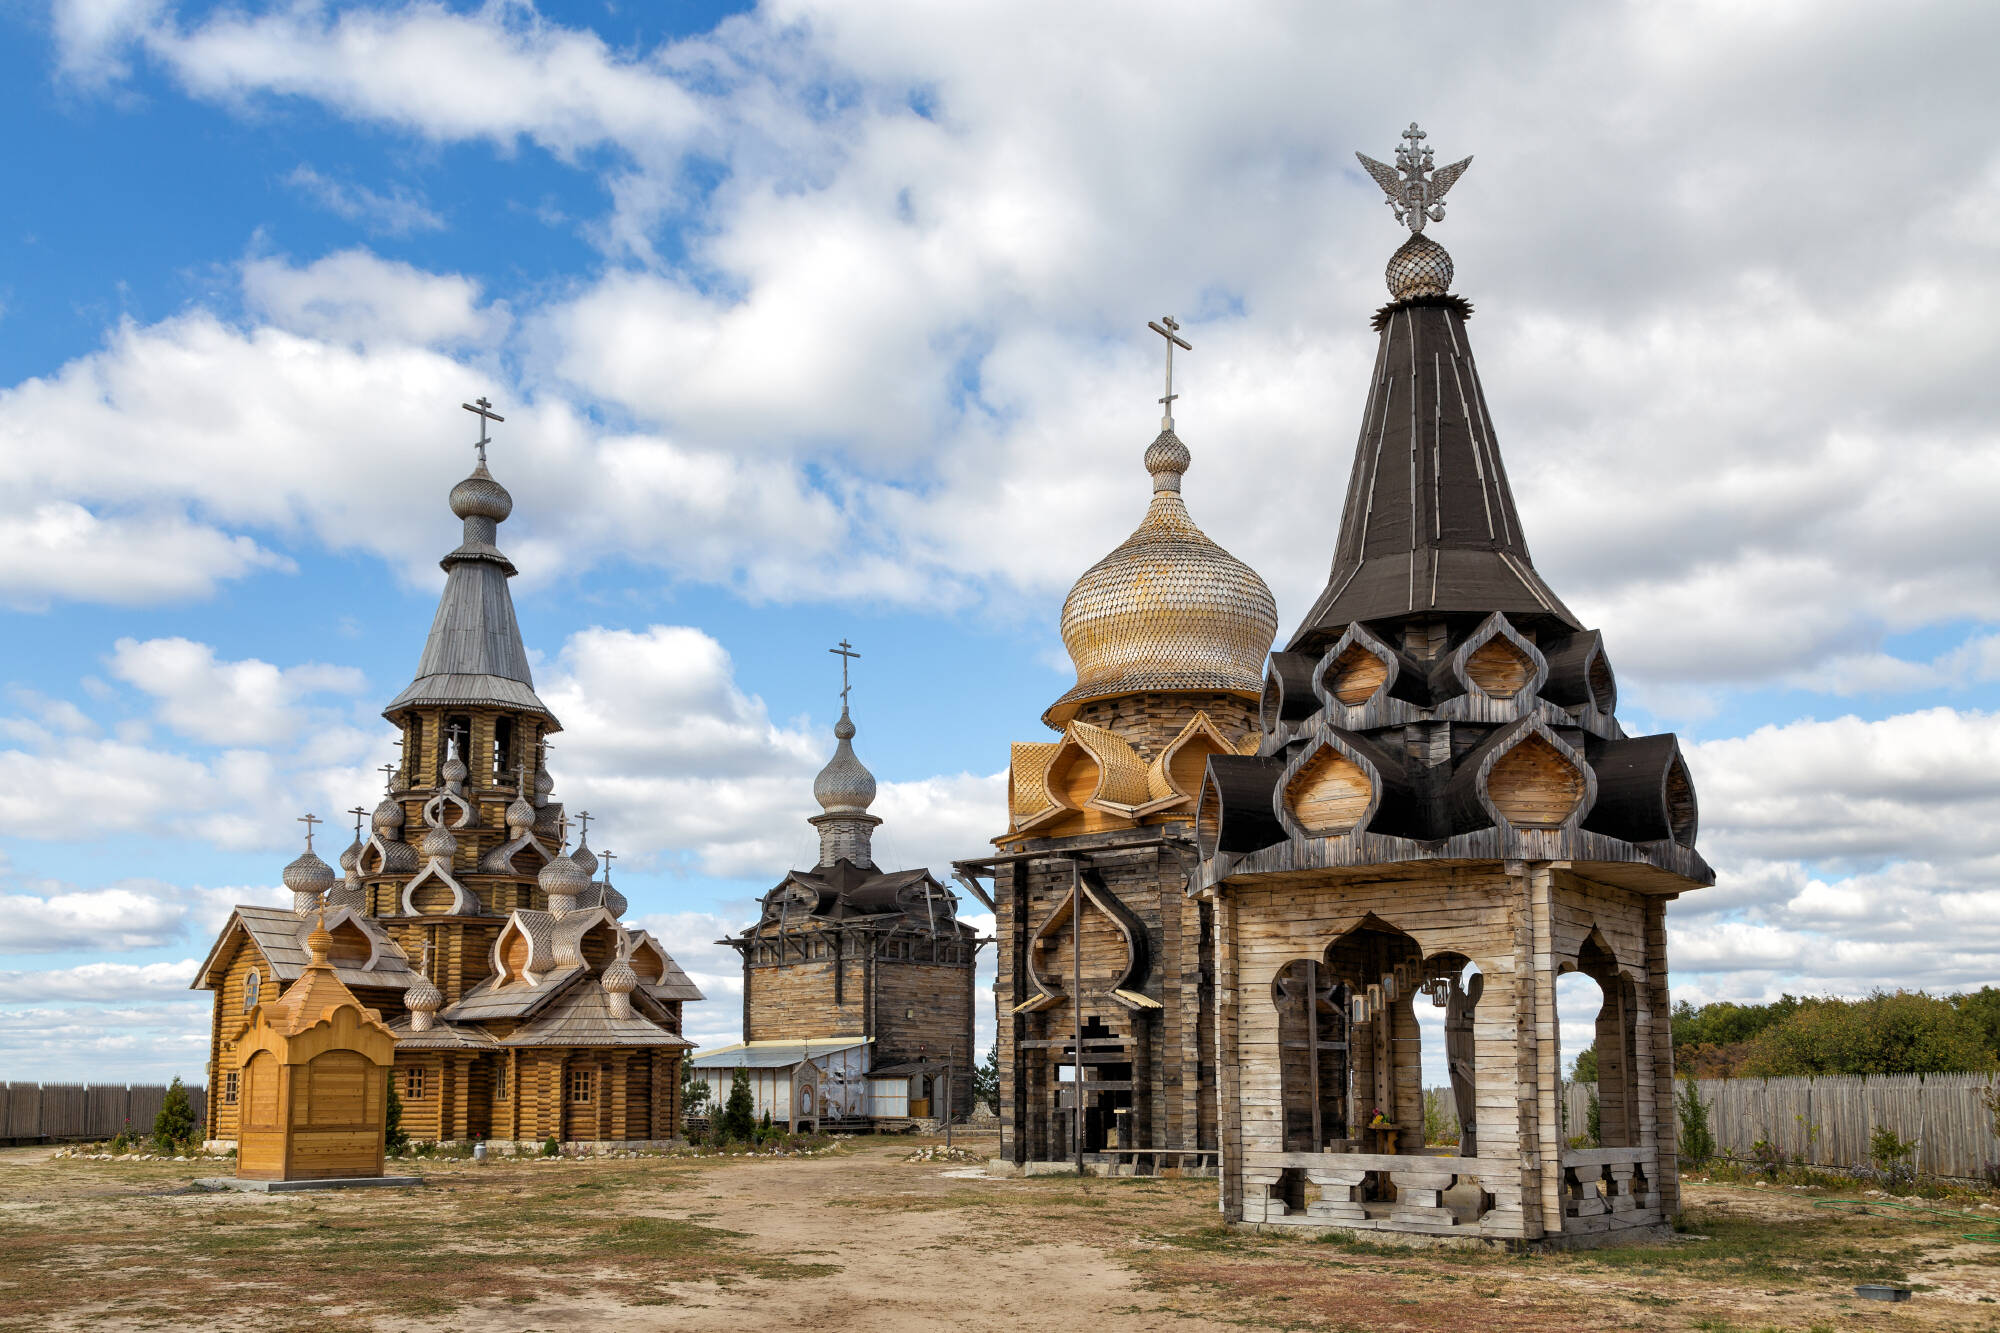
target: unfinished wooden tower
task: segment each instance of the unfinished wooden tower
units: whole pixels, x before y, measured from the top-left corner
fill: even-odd
[[[1154,492],[1144,519],[1130,537],[1078,579],[1065,601],[1061,628],[1078,680],[1042,717],[1059,739],[1013,746],[1009,785],[1010,827],[996,840],[1001,856],[956,864],[968,883],[991,874],[1000,953],[996,989],[1003,1161],[1025,1170],[1088,1165],[1145,1171],[1213,1170],[1217,1152],[1215,1047],[1207,991],[1213,958],[1209,907],[1188,892],[1195,863],[1191,824],[1205,766],[1212,757],[1254,750],[1261,665],[1277,628],[1274,602],[1263,580],[1197,528],[1182,500],[1181,483],[1192,456],[1173,428],[1172,347],[1187,347],[1171,318],[1151,326],[1168,340],[1167,414],[1143,458]]]
[[[1412,233],[1387,266],[1392,302],[1375,316],[1380,342],[1329,583],[1266,675],[1255,754],[1209,759],[1198,815],[1201,899],[1214,905],[1225,1216],[1248,1223],[1571,1241],[1661,1226],[1677,1205],[1664,907],[1678,893],[1714,882],[1694,846],[1697,804],[1687,768],[1672,735],[1628,737],[1615,719],[1616,685],[1600,635],[1583,627],[1533,570],[1466,334],[1470,305],[1450,292],[1450,257],[1421,231],[1470,159],[1438,169],[1414,124],[1394,167],[1362,158]],[[1556,979],[1574,970],[1598,981],[1605,999],[1595,1030],[1602,1118],[1600,1146],[1571,1149],[1560,1116]],[[1466,1128],[1455,1149],[1425,1144],[1417,1003],[1442,1008],[1450,1082]]]
[[[723,941],[743,958],[743,1043],[702,1053],[693,1063],[697,1074],[710,1081],[716,1106],[726,1099],[735,1068],[750,1069],[758,1113],[795,1126],[803,1120],[885,1125],[970,1112],[972,1099],[975,960],[982,942],[976,930],[958,919],[958,898],[924,867],[885,872],[873,860],[877,782],[852,749],[856,729],[848,710],[845,663],[854,654],[843,641],[843,703],[833,756],[814,782],[820,850],[814,869],[792,871],[764,896],[758,922]]]
[[[449,493],[464,540],[441,561],[448,577],[414,678],[383,714],[402,732],[400,762],[385,766],[388,790],[371,814],[357,806],[354,841],[339,858],[344,880],[312,851],[309,815],[306,852],[283,870],[294,908],[239,905],[228,919],[193,985],[215,992],[207,1124],[217,1140],[237,1139],[242,1118],[237,1046],[259,999],[302,976],[313,919],[323,908],[329,960],[337,979],[385,1019],[396,1037],[396,1074],[404,1132],[416,1140],[577,1141],[665,1140],[678,1134],[682,1003],[703,998],[657,939],[621,920],[627,905],[583,837],[568,848],[569,820],[552,795],[547,739],[560,725],[536,693],[507,582],[516,569],[495,543],[514,500],[487,470],[483,423],[477,467]],[[483,399],[474,411],[496,420]]]

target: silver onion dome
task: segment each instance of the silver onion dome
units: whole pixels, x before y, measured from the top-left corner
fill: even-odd
[[[511,513],[513,503],[510,493],[493,478],[482,460],[471,474],[456,485],[449,494],[449,503],[454,514],[461,519],[482,518],[497,522],[504,521]]]
[[[815,798],[826,813],[861,813],[866,811],[877,795],[876,779],[856,756],[851,745],[856,729],[844,704],[841,716],[834,729],[838,742],[834,755],[817,776],[813,788]]]
[[[406,822],[406,813],[401,802],[392,796],[385,796],[375,809],[372,816],[372,827],[376,833],[386,839],[396,839]]]
[[[570,858],[582,872],[587,881],[594,876],[599,866],[599,858],[587,847],[587,841],[580,837],[578,845],[570,854]]]
[[[589,889],[591,880],[568,854],[560,854],[551,859],[538,873],[537,881],[540,888],[552,898],[562,896],[573,899]]]

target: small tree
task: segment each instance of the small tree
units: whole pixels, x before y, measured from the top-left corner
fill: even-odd
[[[1594,1042],[1577,1053],[1573,1064],[1572,1081],[1578,1083],[1589,1083],[1594,1084],[1599,1080],[1597,1055]]]
[[[1000,1092],[996,1045],[989,1050],[984,1060],[976,1066],[972,1074],[972,1099],[975,1103],[984,1102],[996,1116],[999,1112]]]
[[[396,1088],[396,1081],[393,1068],[387,1078],[387,1092],[385,1110],[385,1151],[392,1155],[401,1155],[408,1143],[408,1136],[401,1125],[402,1107]]]
[[[681,1063],[681,1083],[683,1130],[687,1120],[701,1117],[706,1114],[712,1091],[711,1086],[705,1078],[698,1076],[691,1062],[684,1059]]]
[[[1593,1084],[1588,1103],[1586,1121],[1586,1136],[1590,1147],[1601,1147],[1601,1106],[1597,1090]]]
[[[746,1068],[740,1066],[733,1072],[731,1088],[718,1123],[718,1130],[723,1140],[752,1141],[757,1127],[753,1096]]]
[[[1705,1162],[1716,1156],[1717,1146],[1709,1124],[1707,1105],[1700,1098],[1697,1084],[1691,1073],[1682,1077],[1681,1091],[1676,1100],[1676,1112],[1679,1123],[1679,1153],[1686,1162],[1697,1164]]]
[[[153,1127],[153,1138],[156,1151],[163,1154],[174,1153],[185,1150],[193,1141],[197,1130],[197,1124],[191,1104],[181,1078],[177,1075],[173,1078]]]

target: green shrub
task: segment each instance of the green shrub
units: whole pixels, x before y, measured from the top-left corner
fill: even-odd
[[[153,1136],[155,1151],[161,1154],[175,1154],[185,1152],[193,1144],[198,1126],[182,1079],[177,1074],[169,1086],[161,1109],[154,1122]]]
[[[733,1072],[731,1088],[718,1124],[723,1140],[749,1142],[754,1140],[757,1124],[754,1108],[754,1099],[746,1068],[739,1067]]]
[[[1869,1158],[1874,1167],[1893,1184],[1906,1184],[1915,1179],[1913,1157],[1917,1143],[1902,1138],[1887,1126],[1877,1126],[1871,1133],[1869,1145]]]
[[[387,1079],[387,1091],[385,1111],[385,1151],[391,1155],[402,1155],[408,1144],[408,1137],[402,1126],[402,1105],[396,1089],[396,1080],[392,1068]]]
[[[1679,1153],[1684,1162],[1690,1164],[1704,1164],[1716,1156],[1717,1145],[1709,1123],[1708,1108],[1699,1095],[1698,1085],[1691,1074],[1683,1075],[1681,1090],[1675,1101],[1676,1114],[1679,1122]]]
[[[541,1157],[550,1158],[559,1156],[561,1151],[559,1142],[554,1135],[550,1135],[543,1143],[541,1149]]]
[[[1588,1100],[1585,1137],[1592,1148],[1602,1146],[1601,1107],[1597,1091],[1594,1084]]]

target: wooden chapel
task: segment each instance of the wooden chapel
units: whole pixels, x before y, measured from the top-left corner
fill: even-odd
[[[1600,634],[1583,626],[1533,569],[1467,335],[1468,303],[1451,292],[1451,257],[1423,232],[1469,159],[1439,168],[1414,124],[1393,166],[1361,158],[1412,234],[1387,264],[1391,301],[1373,319],[1380,341],[1328,584],[1266,673],[1255,752],[1209,759],[1197,819],[1200,899],[1213,910],[1224,1214],[1241,1223],[1579,1243],[1662,1228],[1678,1205],[1664,908],[1676,895],[1714,882],[1695,846],[1694,786],[1673,735],[1629,737],[1616,719],[1616,684]],[[1572,1149],[1560,1117],[1556,978],[1571,970],[1596,979],[1605,997],[1596,1028],[1603,1146]],[[1466,1128],[1457,1149],[1425,1145],[1418,1003],[1443,1008],[1449,1076]]]
[[[954,864],[969,888],[991,875],[999,952],[996,986],[1002,1163],[1026,1172],[1082,1167],[1124,1171],[1213,1172],[1218,1151],[1216,1047],[1207,991],[1214,946],[1209,903],[1188,893],[1196,858],[1191,832],[1202,775],[1211,757],[1255,750],[1262,663],[1277,628],[1275,604],[1265,582],[1196,526],[1182,498],[1182,479],[1192,460],[1172,417],[1172,353],[1190,347],[1171,317],[1150,326],[1167,341],[1167,413],[1142,458],[1153,483],[1150,505],[1136,531],[1077,580],[1064,603],[1060,629],[1078,679],[1041,718],[1058,739],[1013,745],[1009,776],[1009,828],[995,839],[1000,856]]]

